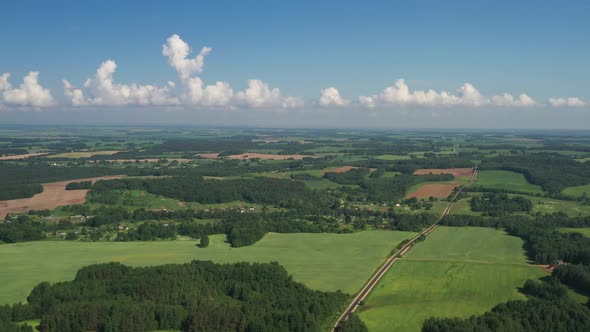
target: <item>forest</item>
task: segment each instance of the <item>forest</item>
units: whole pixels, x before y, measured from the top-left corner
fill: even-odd
[[[512,197],[505,193],[497,193],[491,192],[480,195],[476,195],[471,198],[470,205],[472,211],[481,212],[486,216],[501,216],[517,212],[530,212],[534,206],[530,200],[520,196]]]
[[[200,331],[319,331],[342,306],[348,298],[340,292],[323,292],[311,290],[293,280],[284,268],[275,263],[258,264],[242,263],[220,265],[205,261],[194,261],[188,264],[133,268],[117,263],[111,263],[87,266],[79,270],[74,280],[55,284],[41,283],[32,290],[25,305],[19,305],[19,310],[30,317],[17,317],[28,319],[41,317],[40,330],[44,332],[111,331],[138,331],[163,330]],[[16,305],[9,309],[15,311]]]

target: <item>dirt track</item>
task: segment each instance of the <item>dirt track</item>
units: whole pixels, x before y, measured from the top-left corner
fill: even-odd
[[[473,174],[470,180],[462,186],[461,186],[447,207],[446,207],[441,216],[437,221],[408,242],[408,243],[400,248],[396,253],[386,260],[386,261],[372,276],[339,318],[332,330],[334,332],[342,322],[346,321],[350,316],[366,298],[371,291],[394,263],[417,243],[418,239],[423,236],[426,236],[436,229],[439,223],[451,210],[456,201],[456,197],[462,190],[464,188],[474,182],[477,176],[477,171],[473,169]]]
[[[86,195],[89,190],[65,190],[66,185],[72,182],[89,181],[93,181],[104,179],[112,179],[121,178],[121,176],[107,176],[101,177],[79,179],[55,182],[47,183],[43,183],[43,192],[35,195],[30,198],[19,199],[0,201],[0,219],[4,219],[7,213],[25,213],[31,210],[53,209],[59,206],[67,205],[80,204],[84,203],[86,199]]]

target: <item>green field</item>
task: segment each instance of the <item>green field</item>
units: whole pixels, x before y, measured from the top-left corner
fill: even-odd
[[[590,228],[560,228],[559,230],[562,232],[566,232],[570,233],[574,232],[576,233],[580,233],[587,237],[590,237]]]
[[[590,197],[590,184],[585,185],[573,187],[566,188],[562,191],[562,195],[563,194],[576,197],[581,197],[585,196]]]
[[[528,264],[522,248],[522,241],[518,238],[506,235],[504,231],[488,228],[466,227],[440,227],[423,242],[417,245],[403,258],[394,265],[369,296],[360,310],[360,317],[366,324],[370,331],[419,331],[424,320],[430,317],[466,317],[483,313],[499,303],[525,297],[517,291],[527,279],[543,277],[545,273],[539,268]]]
[[[590,216],[590,206],[586,205],[581,205],[574,201],[569,201],[559,200],[542,197],[538,197],[522,196],[533,201],[533,214],[540,213],[545,214],[549,214],[557,212],[562,212],[572,217],[579,216]]]
[[[230,248],[223,235],[210,236],[210,246],[203,249],[197,247],[194,241],[114,242],[90,242],[44,241],[0,245],[0,304],[23,301],[34,286],[43,281],[55,282],[72,279],[79,268],[91,264],[112,261],[117,261],[133,266],[188,262],[195,259],[226,263],[243,261],[254,262],[263,262],[276,261],[286,267],[296,280],[304,283],[310,287],[321,290],[341,290],[348,293],[355,293],[398,242],[415,234],[408,232],[378,231],[366,231],[350,234],[332,234],[328,233],[310,234],[305,233],[293,234],[282,234],[270,233],[254,245],[240,248]]]
[[[543,192],[540,186],[529,183],[522,174],[510,171],[494,170],[484,170],[478,172],[477,179],[473,186],[479,186],[492,189],[497,189],[518,191],[522,192],[539,193]]]

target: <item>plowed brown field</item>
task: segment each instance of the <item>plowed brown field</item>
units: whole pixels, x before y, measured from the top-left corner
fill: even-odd
[[[410,198],[415,197],[419,199],[432,197],[441,198],[446,198],[452,193],[453,189],[459,185],[458,183],[448,183],[446,184],[425,184],[420,187],[415,191],[407,195],[406,194],[406,198]]]
[[[439,174],[451,174],[456,177],[469,177],[473,176],[473,172],[474,172],[473,168],[450,168],[448,169],[420,169],[415,171],[414,174],[416,175]]]
[[[100,177],[80,179],[46,183],[43,184],[43,192],[35,195],[30,198],[19,199],[0,201],[0,218],[4,218],[7,213],[25,213],[31,210],[53,209],[59,206],[67,205],[80,204],[84,203],[88,190],[65,190],[66,185],[72,182],[89,181],[93,181],[104,179],[112,179],[121,178],[121,176],[107,176]]]

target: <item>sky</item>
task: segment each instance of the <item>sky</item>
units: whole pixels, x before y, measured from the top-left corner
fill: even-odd
[[[590,129],[590,26],[588,1],[227,1],[20,1],[3,2],[0,20],[0,124],[161,123],[295,127],[523,128]]]

